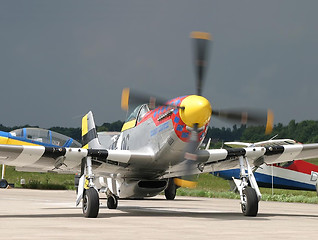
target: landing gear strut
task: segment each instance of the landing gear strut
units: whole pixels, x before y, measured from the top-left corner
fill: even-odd
[[[6,165],[2,164],[2,171],[0,183],[0,188],[7,188],[8,184],[7,180],[5,178],[4,180],[5,166]]]
[[[83,215],[88,218],[95,218],[98,216],[99,208],[99,194],[97,190],[96,191],[95,186],[93,182],[94,176],[92,172],[92,168],[91,157],[87,157],[82,160],[81,169],[81,176],[79,180],[77,195],[76,205],[78,205],[82,199],[82,205]]]
[[[241,205],[242,213],[246,216],[256,216],[258,212],[258,203],[261,198],[261,194],[252,170],[246,157],[241,156],[239,157],[240,169],[240,180],[236,179],[233,178],[235,184],[240,194],[241,200]],[[251,187],[249,186],[248,182],[250,183]]]

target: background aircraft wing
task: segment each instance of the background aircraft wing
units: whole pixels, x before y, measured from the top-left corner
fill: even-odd
[[[6,165],[32,169],[38,169],[44,171],[56,170],[58,172],[76,172],[80,170],[81,161],[84,157],[91,156],[93,159],[99,166],[109,164],[123,166],[127,164],[131,161],[136,161],[154,158],[151,154],[143,152],[137,152],[126,150],[85,149],[81,148],[72,148],[36,146],[8,145],[0,145],[0,164],[6,164]]]
[[[238,142],[224,142],[224,145],[226,145],[233,148],[246,147],[248,147],[252,145],[252,143]]]

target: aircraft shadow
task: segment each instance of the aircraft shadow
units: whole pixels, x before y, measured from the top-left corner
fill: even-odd
[[[203,218],[210,219],[227,220],[231,220],[264,221],[270,221],[272,217],[282,216],[285,217],[297,218],[301,217],[312,218],[317,218],[318,220],[318,215],[306,214],[271,214],[261,213],[256,217],[247,217],[243,216],[241,212],[234,213],[232,212],[201,212],[194,209],[193,210],[178,208],[172,209],[168,209],[164,207],[149,207],[127,206],[118,207],[118,209],[114,210],[110,210],[105,206],[101,206],[98,218],[107,218],[126,217],[156,217],[154,218],[163,217],[178,217],[182,218],[186,217],[191,218]],[[63,209],[78,210],[78,213],[72,213],[32,214],[20,214],[0,215],[0,219],[25,218],[33,219],[42,218],[83,218],[83,216],[80,208],[74,208],[43,208],[46,209]]]
[[[154,218],[163,217],[178,217],[182,218],[186,217],[195,218],[200,218],[226,220],[249,220],[240,213],[232,213],[228,212],[220,213],[215,213],[185,212],[156,211],[148,211],[145,209],[142,211],[137,211],[133,209],[125,209],[127,210],[118,209],[122,212],[106,212],[108,213],[102,212],[99,213],[98,218],[103,219],[107,219],[119,217],[150,217]],[[78,214],[64,214],[66,213],[60,214],[55,213],[49,214],[28,214],[22,215],[24,214],[10,215],[0,215],[0,219],[13,219],[18,218],[33,219],[56,218],[84,218],[80,210]],[[267,219],[256,217],[258,218],[253,218],[253,220],[267,220]]]
[[[2,219],[9,218],[7,219],[14,218],[28,218],[32,219],[43,218],[79,218],[84,216],[80,213],[78,214],[58,214],[54,213],[50,214],[27,214],[5,215],[0,215],[0,219]]]
[[[165,202],[170,201],[165,199],[151,198],[137,198],[133,199],[127,198],[122,198],[124,199],[120,199],[120,201],[148,201],[161,202],[161,201]],[[174,199],[173,202],[191,202],[202,201],[201,199]],[[99,198],[101,199],[105,199],[105,200],[108,198]]]
[[[265,220],[270,222],[270,218],[279,216],[292,217],[292,218],[297,217],[317,218],[318,220],[318,215],[306,214],[272,214],[260,213],[255,217],[249,217],[243,216],[241,212],[238,211],[237,213],[233,212],[199,212],[194,209],[193,211],[191,210],[181,208],[169,209],[165,207],[139,207],[133,206],[126,207],[117,207],[122,213],[108,211],[107,213],[101,211],[98,217],[103,218],[121,217],[125,216],[130,217],[170,217],[168,216],[175,217],[204,218],[210,219],[227,220],[242,220],[263,221]],[[107,209],[107,207],[101,207],[101,209]]]
[[[192,218],[200,218],[224,220],[237,220],[248,219],[239,212],[238,213],[228,212],[206,212],[188,211],[184,209],[180,209],[176,208],[176,210],[157,207],[151,208],[153,207],[117,207],[122,212],[112,212],[108,211],[107,213],[101,211],[98,217],[103,218],[126,217],[153,217],[157,218],[164,217],[173,217],[173,218],[177,217],[183,218],[187,217]],[[267,220],[262,218],[252,218],[255,220]]]

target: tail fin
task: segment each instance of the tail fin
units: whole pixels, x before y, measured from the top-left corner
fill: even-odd
[[[96,128],[92,112],[90,110],[82,119],[82,147],[86,149],[90,149],[95,148],[99,149],[102,147],[101,146],[98,139]]]

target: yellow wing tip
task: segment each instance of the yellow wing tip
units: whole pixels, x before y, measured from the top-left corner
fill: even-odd
[[[124,88],[122,92],[121,105],[121,107],[122,109],[127,111],[128,110],[129,102],[129,95],[130,89],[128,88]]]
[[[267,135],[271,133],[273,129],[274,117],[274,116],[273,112],[269,109],[267,113],[267,122],[265,131],[265,135],[266,133]]]
[[[178,178],[174,178],[174,182],[177,186],[182,187],[191,188],[195,188],[197,186],[197,182],[186,180]]]
[[[196,39],[212,40],[213,40],[212,37],[210,33],[204,32],[193,31],[193,33],[192,31],[190,37]]]

